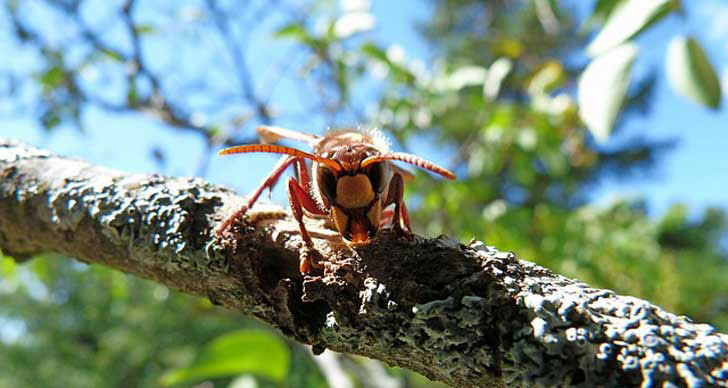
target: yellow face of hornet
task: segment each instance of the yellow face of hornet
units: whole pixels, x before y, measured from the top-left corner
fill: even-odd
[[[378,162],[370,164],[365,167],[360,167],[361,161],[367,157],[379,152],[374,149],[363,149],[359,147],[344,146],[335,151],[332,159],[337,160],[342,167],[338,172],[321,165],[316,168],[316,183],[321,195],[321,199],[325,206],[331,208],[331,216],[338,231],[345,239],[358,243],[365,242],[374,237],[378,229],[381,220],[382,204],[387,194],[387,188],[391,173],[387,162]]]

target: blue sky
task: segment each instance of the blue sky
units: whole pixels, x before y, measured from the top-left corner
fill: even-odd
[[[728,110],[723,108],[715,113],[695,105],[676,96],[667,83],[662,70],[666,45],[676,33],[693,33],[704,43],[715,66],[724,74],[728,74],[728,3],[719,0],[683,1],[687,9],[688,18],[670,17],[638,40],[642,51],[636,70],[654,67],[660,71],[660,79],[652,113],[646,118],[631,117],[624,132],[609,141],[617,142],[631,134],[644,134],[652,138],[678,140],[677,147],[666,155],[653,174],[626,182],[612,182],[601,187],[593,195],[598,203],[625,196],[645,196],[654,215],[659,215],[677,201],[688,203],[696,213],[709,206],[728,207]],[[161,145],[169,159],[162,173],[174,175],[194,175],[198,160],[203,157],[203,144],[197,135],[169,130],[152,118],[131,114],[112,114],[96,109],[90,109],[84,114],[89,132],[81,136],[74,128],[64,127],[47,136],[27,112],[13,112],[7,101],[0,100],[0,136],[17,138],[59,153],[132,172],[157,172],[159,168],[150,156],[149,147],[155,144]],[[374,0],[371,6],[377,25],[371,36],[380,43],[400,45],[409,59],[421,59],[427,66],[433,59],[414,29],[414,21],[426,19],[432,11],[428,1],[411,0],[392,2]],[[274,157],[249,155],[244,163],[239,159],[213,157],[207,179],[234,187],[244,193],[252,189],[274,163]],[[275,55],[285,51],[286,43],[270,39],[269,31],[277,26],[274,19],[251,40],[250,51],[257,54],[248,61],[251,67],[265,76],[265,71],[275,60]],[[8,54],[0,69],[34,64],[32,55],[14,43],[4,25],[5,10],[0,10],[0,52]],[[281,106],[303,106],[300,99],[290,93],[294,80],[280,80],[271,94],[271,100]],[[196,51],[183,53],[190,60],[180,67],[180,78],[184,78],[185,69],[194,69]],[[194,1],[177,2],[180,14],[194,11]],[[593,1],[574,1],[575,7],[584,12]],[[283,204],[284,192],[279,189],[273,199]],[[91,7],[88,12],[104,14],[104,7]],[[103,24],[104,17],[93,15],[89,19]],[[52,19],[49,15],[38,11],[37,19]],[[223,76],[217,76],[216,82],[231,82]],[[292,119],[283,119],[283,126],[296,122]],[[199,44],[216,45],[220,42],[208,41]],[[245,166],[261,166],[251,170]],[[161,58],[164,63],[172,58]],[[316,122],[307,124],[316,128]]]
[[[728,207],[728,116],[725,100],[720,110],[714,112],[686,101],[676,95],[667,83],[664,68],[664,55],[670,39],[677,34],[693,34],[703,43],[714,65],[721,75],[725,86],[728,72],[728,3],[720,0],[683,1],[689,17],[670,16],[638,40],[641,50],[641,57],[637,65],[637,71],[652,66],[658,68],[660,82],[657,89],[651,114],[643,118],[633,118],[628,124],[626,133],[643,133],[654,138],[678,140],[676,148],[665,156],[652,176],[626,183],[616,183],[603,188],[601,195],[605,198],[623,195],[643,195],[648,199],[654,213],[661,214],[671,204],[679,201],[690,204],[693,211],[699,211],[709,206]],[[728,87],[724,86],[724,101]]]

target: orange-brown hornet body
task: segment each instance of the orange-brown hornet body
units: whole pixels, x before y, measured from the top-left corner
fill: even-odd
[[[388,144],[379,131],[366,132],[354,130],[333,131],[321,136],[310,135],[282,128],[264,126],[257,129],[263,142],[272,143],[283,138],[306,142],[314,149],[312,154],[288,147],[270,144],[254,144],[238,146],[222,150],[220,155],[257,152],[285,154],[275,168],[252,195],[247,203],[224,223],[220,230],[226,229],[255,203],[262,192],[274,186],[286,168],[294,164],[298,179],[290,178],[288,182],[289,201],[294,215],[299,225],[302,238],[307,248],[314,250],[314,245],[302,219],[305,211],[312,215],[330,217],[341,236],[348,241],[355,243],[363,243],[372,239],[385,219],[385,208],[394,205],[391,221],[393,230],[400,235],[411,234],[409,219],[403,200],[404,178],[411,175],[390,162],[401,161],[435,172],[449,179],[455,179],[454,173],[411,154],[390,152]],[[300,269],[302,273],[309,273],[311,266],[320,265],[308,259],[302,259]],[[309,177],[305,159],[312,160],[311,174],[313,181]]]

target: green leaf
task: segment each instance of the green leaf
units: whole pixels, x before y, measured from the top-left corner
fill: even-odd
[[[496,99],[501,89],[503,82],[511,71],[513,67],[513,62],[510,58],[502,57],[494,61],[488,69],[487,75],[484,83],[483,84],[483,92],[486,99],[491,101]]]
[[[627,0],[597,0],[589,17],[585,19],[579,29],[579,33],[589,33],[595,30],[597,30],[604,26],[605,23],[613,11],[615,9]]]
[[[402,65],[391,60],[388,56],[386,52],[374,44],[372,43],[366,43],[361,48],[362,53],[372,59],[381,62],[387,66],[394,80],[403,83],[410,83],[414,81],[415,77],[407,68]]]
[[[682,96],[690,100],[714,109],[718,108],[721,102],[721,88],[719,79],[705,52],[697,41],[693,37],[677,36],[669,43],[666,59],[666,68],[668,79],[672,87]]]
[[[390,62],[384,50],[372,43],[367,43],[362,46],[361,49],[363,53],[372,58],[385,62]]]
[[[580,116],[589,129],[597,140],[602,141],[607,139],[615,123],[622,106],[631,77],[631,69],[638,52],[637,47],[631,43],[626,43],[596,58],[589,64],[580,77],[578,85],[578,100]]]
[[[598,0],[595,5],[594,10],[591,17],[601,18],[605,20],[608,18],[616,7],[626,0]]]
[[[606,23],[599,33],[587,47],[587,53],[593,57],[597,56],[633,38],[649,26],[658,21],[666,15],[680,6],[678,0],[627,0],[617,6],[611,13]]]
[[[289,24],[282,27],[275,32],[273,36],[280,38],[291,38],[299,40],[304,40],[309,36],[303,25],[296,23],[293,24]]]
[[[131,107],[137,107],[139,101],[139,97],[137,89],[136,84],[133,80],[129,84],[129,88],[127,92],[127,105]]]
[[[525,44],[519,40],[510,37],[506,37],[495,41],[492,46],[493,54],[499,56],[503,56],[511,58],[519,58],[527,49]]]
[[[291,39],[305,44],[315,50],[323,50],[328,43],[326,38],[319,38],[310,34],[306,29],[304,25],[300,23],[291,23],[280,28],[274,33],[274,37],[278,38]]]
[[[43,89],[48,92],[61,86],[66,78],[66,75],[63,69],[59,66],[53,66],[39,76],[39,80],[43,86]]]
[[[554,89],[561,86],[567,80],[567,75],[561,62],[554,60],[549,60],[542,65],[531,78],[528,82],[528,92],[532,95],[541,95],[549,93]]]
[[[156,32],[156,28],[153,26],[149,24],[139,24],[133,26],[135,33],[139,34],[140,35],[151,34]]]
[[[6,279],[11,277],[15,275],[17,266],[15,261],[11,257],[5,256],[0,251],[0,276]]]
[[[162,377],[162,384],[168,386],[184,382],[191,382],[209,378],[213,378],[246,374],[255,374],[279,383],[283,381],[288,372],[290,360],[289,350],[283,341],[274,335],[263,331],[241,330],[225,334],[215,339],[205,347],[196,361],[190,366],[169,372]]]
[[[103,55],[117,62],[122,62],[124,61],[124,57],[116,51],[110,50],[106,48],[103,48],[99,50]]]

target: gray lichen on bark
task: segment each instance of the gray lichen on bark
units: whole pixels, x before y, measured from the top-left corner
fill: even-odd
[[[295,224],[282,210],[253,210],[249,219],[221,238],[214,237],[214,228],[242,202],[233,192],[197,179],[128,174],[57,156],[24,145],[0,140],[0,250],[20,260],[42,252],[57,252],[90,263],[99,263],[160,282],[176,289],[210,298],[214,302],[266,321],[286,335],[314,347],[364,355],[413,370],[456,387],[511,386],[728,386],[728,337],[703,324],[670,314],[642,300],[587,286],[475,241],[465,245],[448,238],[400,240],[385,231],[369,245],[349,247],[318,222],[308,222],[318,248],[326,258],[324,272],[302,277],[297,270],[300,241]]]

